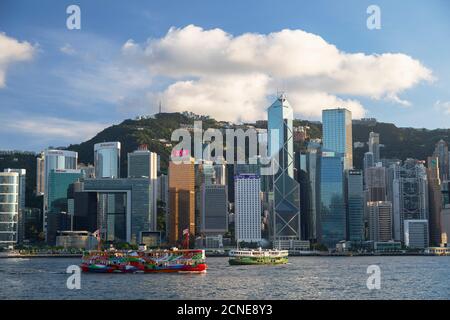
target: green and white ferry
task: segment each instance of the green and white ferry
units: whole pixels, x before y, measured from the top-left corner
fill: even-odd
[[[250,249],[230,250],[229,255],[229,265],[269,265],[284,264],[288,262],[288,251],[286,250],[267,249],[265,250],[259,248],[255,250]]]

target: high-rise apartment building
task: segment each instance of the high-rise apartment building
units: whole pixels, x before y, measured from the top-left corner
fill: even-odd
[[[261,242],[261,188],[259,176],[252,174],[242,174],[235,177],[235,237],[237,242]]]
[[[344,158],[343,159],[344,167],[345,170],[353,168],[353,154],[352,131],[352,116],[350,111],[344,108],[339,108],[335,109],[327,109],[322,111],[323,139],[323,151],[332,151]]]

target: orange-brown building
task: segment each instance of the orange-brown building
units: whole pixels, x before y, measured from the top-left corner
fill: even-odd
[[[183,230],[188,228],[190,236],[195,234],[195,168],[194,161],[192,158],[188,164],[184,162],[179,164],[170,161],[169,166],[169,184],[168,188],[169,194],[168,219],[168,237],[170,245],[177,245],[183,240]]]

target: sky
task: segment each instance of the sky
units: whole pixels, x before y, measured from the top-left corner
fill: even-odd
[[[383,1],[379,0],[303,1],[296,0],[274,1],[249,0],[245,1],[170,1],[44,0],[38,1],[16,0],[0,0],[0,150],[40,151],[49,146],[65,146],[87,140],[106,127],[137,116],[155,114],[161,101],[163,112],[190,111],[237,123],[267,118],[266,111],[279,91],[284,91],[297,119],[320,120],[321,109],[345,106],[352,111],[353,118],[370,117],[399,126],[434,129],[450,127],[450,2],[443,0],[418,1],[412,0]],[[65,13],[69,5],[78,5],[81,13],[81,29],[69,30],[65,22],[71,14]],[[366,11],[371,4],[380,7],[380,29],[368,29],[366,20],[372,15]]]

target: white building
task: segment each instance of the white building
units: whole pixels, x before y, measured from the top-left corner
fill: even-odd
[[[428,224],[428,220],[424,219],[419,220],[404,220],[404,228],[405,236],[404,234],[405,241],[405,245],[410,248],[415,248],[424,249],[428,247],[429,245]]]
[[[240,174],[235,177],[235,237],[237,242],[261,242],[261,197],[260,199],[261,186],[260,177],[253,174]]]
[[[0,172],[0,247],[12,248],[18,242],[18,227],[19,205],[19,173],[15,172]]]

